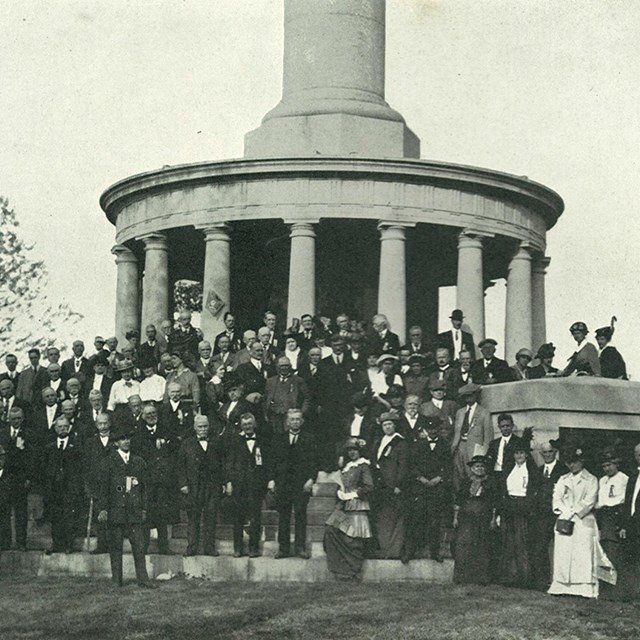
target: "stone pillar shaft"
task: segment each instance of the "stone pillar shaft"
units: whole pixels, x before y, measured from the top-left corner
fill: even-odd
[[[300,319],[303,314],[315,315],[315,302],[316,298],[315,283],[315,233],[313,224],[297,222],[291,224],[290,233],[290,257],[289,280],[287,314],[287,326],[291,326],[293,318]]]
[[[168,303],[169,299],[168,282],[168,257],[166,237],[161,233],[144,236],[138,239],[144,241],[145,257],[145,264],[143,282],[142,311],[142,325],[153,324],[159,327],[161,322],[168,318]]]
[[[137,259],[131,250],[123,245],[116,245],[110,250],[115,257],[117,269],[115,334],[119,341],[123,343],[127,330],[139,329],[139,301],[138,268]]]
[[[406,333],[406,255],[405,248],[406,230],[404,225],[390,223],[380,223],[379,228],[381,237],[378,300],[378,313],[386,315],[390,325],[390,330],[399,335],[401,343],[405,343]]]
[[[546,342],[546,313],[545,290],[545,278],[546,270],[550,263],[550,258],[542,256],[538,256],[533,260],[532,271],[532,348],[535,352],[542,344]]]
[[[201,329],[206,340],[210,341],[212,345],[216,335],[224,330],[224,314],[230,310],[231,301],[230,280],[230,239],[227,225],[221,224],[203,229],[205,240],[205,258],[203,284],[203,308],[201,318]]]
[[[472,333],[477,345],[485,336],[484,282],[483,277],[483,250],[482,237],[469,231],[464,231],[459,234],[458,245],[457,302],[457,307],[463,311],[465,317],[465,321]]]
[[[532,349],[532,289],[531,266],[532,260],[530,250],[526,245],[521,244],[512,259],[509,266],[507,281],[505,334],[505,357],[510,364],[515,361],[515,355],[520,348]]]

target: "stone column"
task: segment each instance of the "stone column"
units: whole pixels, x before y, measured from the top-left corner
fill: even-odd
[[[159,233],[143,236],[139,239],[144,243],[145,255],[145,264],[143,282],[142,311],[142,329],[148,324],[153,324],[159,327],[161,322],[168,318],[168,302],[169,298],[168,283],[168,259],[166,238],[164,234]]]
[[[380,262],[378,296],[378,313],[383,314],[388,318],[391,331],[398,335],[402,344],[406,339],[406,259],[405,250],[406,228],[409,225],[389,222],[381,222],[378,226],[381,238],[380,251]]]
[[[300,318],[304,313],[315,314],[315,236],[314,226],[313,222],[292,222],[290,226],[290,256],[289,279],[287,313],[287,326],[291,326],[292,318]]]
[[[116,245],[110,250],[115,257],[117,268],[115,335],[121,343],[125,341],[125,335],[128,330],[139,328],[139,301],[138,268],[137,259],[131,250],[123,245]]]
[[[458,247],[457,298],[457,307],[463,311],[465,318],[465,323],[473,334],[474,341],[477,345],[485,336],[484,282],[483,277],[483,239],[483,235],[475,233],[469,230],[463,230],[458,236]]]
[[[202,229],[205,237],[205,257],[203,283],[203,309],[201,317],[201,329],[205,338],[213,344],[215,336],[224,330],[224,314],[230,310],[230,238],[228,234],[229,227],[223,223]]]
[[[532,348],[535,352],[542,344],[546,342],[546,323],[545,288],[545,278],[546,270],[550,263],[550,258],[544,256],[540,254],[534,258],[532,265]]]
[[[515,355],[520,348],[532,348],[532,288],[531,267],[532,259],[529,245],[521,242],[509,265],[507,280],[505,333],[505,356],[510,365],[515,361]]]

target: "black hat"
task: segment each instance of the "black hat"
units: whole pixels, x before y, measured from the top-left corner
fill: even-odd
[[[424,365],[426,360],[424,355],[416,353],[411,355],[408,361],[408,364],[411,365],[417,363]]]
[[[588,331],[587,325],[583,322],[579,321],[573,323],[570,328],[570,332],[572,333],[575,331],[579,331],[587,335]]]
[[[237,388],[244,385],[244,382],[240,376],[236,373],[230,373],[225,376],[223,380],[224,390],[227,392],[234,388]]]
[[[530,453],[530,441],[521,438],[514,441],[512,448],[512,453],[519,452]]]
[[[553,358],[555,355],[555,346],[551,343],[543,343],[539,348],[537,354],[537,358],[542,359]]]
[[[401,385],[393,384],[389,386],[389,387],[386,393],[380,394],[380,396],[386,399],[393,398],[402,398],[406,395],[404,389]]]
[[[109,364],[108,357],[104,354],[99,354],[94,357],[93,361],[93,365],[99,364],[104,366],[108,366]]]
[[[578,446],[568,446],[563,449],[562,454],[562,460],[565,462],[574,462],[584,460],[584,453],[582,448]]]
[[[611,319],[611,322],[609,326],[602,327],[597,329],[595,333],[596,338],[601,337],[605,338],[608,341],[610,341],[614,333],[615,329],[615,324],[617,319],[614,315]]]
[[[345,452],[350,449],[356,449],[360,451],[363,445],[360,439],[354,437],[350,437],[343,443],[343,448]]]
[[[135,433],[135,428],[130,422],[126,420],[122,420],[117,423],[111,430],[110,435],[110,439],[115,442],[124,438],[131,438]]]
[[[462,310],[458,309],[454,309],[451,314],[450,319],[458,321],[462,321],[464,317]]]
[[[474,455],[466,464],[470,467],[477,463],[481,463],[485,465],[485,466],[489,464],[489,459],[487,456],[481,455]]]
[[[498,344],[496,340],[492,338],[485,338],[484,340],[480,341],[479,345],[478,343],[478,348],[482,349],[481,348],[486,345],[489,344],[493,345],[494,347]]]
[[[357,392],[351,396],[351,402],[352,406],[361,409],[366,409],[369,403],[369,399],[366,394],[361,392]]]
[[[619,466],[621,459],[614,447],[606,447],[602,454],[601,460],[601,464],[609,463],[613,463]]]

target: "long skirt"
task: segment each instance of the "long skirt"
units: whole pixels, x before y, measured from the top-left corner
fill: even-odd
[[[384,495],[383,499],[377,503],[375,513],[375,531],[377,536],[378,548],[377,557],[385,559],[395,559],[400,558],[403,549],[405,537],[405,505],[403,499],[399,496]]]
[[[488,584],[490,580],[490,567],[491,547],[490,526],[492,510],[488,502],[480,498],[470,498],[461,506],[458,518],[460,522],[455,534],[454,557],[454,569],[453,582],[459,584]]]
[[[501,558],[498,576],[501,583],[507,585],[523,587],[531,586],[531,564],[530,560],[531,546],[531,524],[525,497],[508,497],[505,502],[501,520]]]
[[[324,539],[324,548],[326,555],[329,570],[335,575],[350,578],[355,578],[359,577],[364,561],[364,550],[365,540],[362,538],[355,538],[348,536],[337,528],[328,524],[325,528]]]

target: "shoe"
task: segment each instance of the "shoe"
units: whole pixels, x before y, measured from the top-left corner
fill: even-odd
[[[248,553],[249,558],[256,558],[261,556],[261,552],[258,550],[253,550]]]
[[[288,558],[290,554],[287,552],[282,551],[278,550],[274,556],[276,560],[286,558]]]
[[[239,551],[237,550],[233,552],[233,557],[235,558],[239,558],[244,556],[246,554],[242,551]]]
[[[139,587],[143,588],[152,589],[157,589],[159,585],[155,583],[150,580],[146,581],[137,583]]]
[[[409,554],[402,554],[400,559],[402,564],[408,564],[412,558],[413,557]]]
[[[311,556],[310,555],[306,550],[299,550],[297,554],[298,557],[304,559],[310,559]]]

